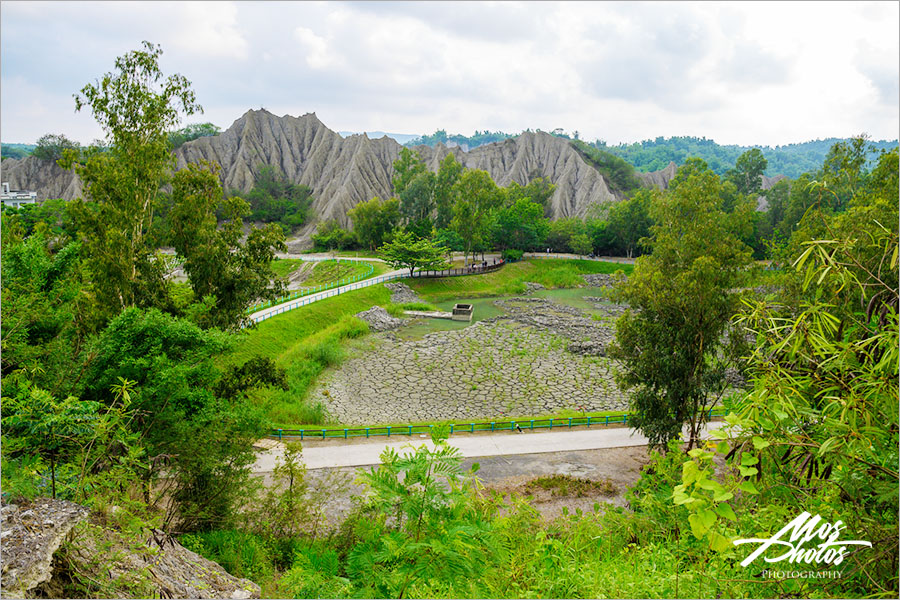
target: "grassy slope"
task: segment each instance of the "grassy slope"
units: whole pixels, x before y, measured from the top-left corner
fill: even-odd
[[[384,263],[376,262],[370,262],[360,263],[323,261],[316,264],[310,278],[304,283],[311,286],[327,284],[345,278],[363,274],[369,271],[368,265],[374,266],[373,276],[389,271],[390,267]],[[280,277],[285,277],[300,266],[304,261],[300,259],[274,259],[271,264],[273,271]]]
[[[274,259],[271,264],[272,271],[279,277],[285,277],[300,266],[304,261],[297,259]]]
[[[581,260],[527,260],[505,265],[502,269],[487,274],[437,279],[413,279],[404,281],[424,299],[432,303],[464,297],[476,297],[508,295],[522,293],[524,289],[524,282],[532,282],[539,283],[549,288],[575,287],[584,283],[580,275],[588,273],[613,273],[620,269],[627,274],[633,270],[633,265]]]

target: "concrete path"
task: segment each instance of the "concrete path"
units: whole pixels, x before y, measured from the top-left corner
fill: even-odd
[[[249,318],[257,323],[287,311],[327,298],[351,291],[402,278],[408,276],[408,269],[396,270],[374,277],[298,298],[252,313]]]
[[[604,256],[598,256],[591,258],[587,256],[568,253],[526,252],[523,258],[546,259],[567,259],[588,260],[626,264],[634,264],[635,258]]]
[[[508,433],[451,436],[449,444],[460,449],[464,458],[544,453],[638,446],[647,446],[648,440],[636,430],[628,428],[596,428],[592,429],[561,430],[557,432],[535,432],[527,430],[522,433]],[[410,444],[418,446],[424,443],[433,448],[431,439],[414,436],[397,441],[384,438],[377,442],[314,446],[315,442],[304,442],[302,457],[307,469],[316,469],[375,465],[380,463],[380,455],[388,446],[400,452]],[[280,446],[259,453],[252,472],[259,473],[271,472],[282,453]],[[723,426],[722,422],[713,422],[707,427],[714,429]]]

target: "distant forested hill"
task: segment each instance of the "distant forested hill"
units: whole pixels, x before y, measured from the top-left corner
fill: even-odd
[[[3,159],[10,158],[15,158],[19,159],[29,156],[36,146],[33,144],[7,143],[3,143],[0,149],[0,155]]]
[[[678,136],[612,146],[598,140],[588,145],[623,159],[634,166],[637,171],[648,172],[665,169],[671,161],[681,166],[689,156],[702,158],[717,173],[721,175],[733,168],[738,157],[750,148],[760,148],[768,162],[767,175],[772,176],[780,174],[795,178],[806,172],[813,172],[820,168],[830,148],[836,143],[847,139],[831,138],[773,147],[760,146],[721,145],[709,139],[686,136]],[[470,149],[486,144],[504,140],[515,135],[501,132],[477,131],[472,137],[459,134],[450,135],[444,130],[437,130],[434,134],[421,136],[404,143],[408,147],[423,145],[433,147],[439,143],[447,144],[451,142]],[[896,147],[899,141],[873,141],[876,151],[872,158],[881,150]],[[577,134],[571,136],[558,129],[553,131],[550,135],[578,140]]]
[[[677,137],[667,138],[659,137],[654,140],[647,140],[638,143],[610,146],[600,141],[591,145],[622,158],[633,165],[638,171],[649,172],[664,168],[672,161],[681,166],[688,157],[701,157],[716,173],[721,174],[734,167],[736,159],[744,152],[752,148],[760,148],[768,162],[766,174],[772,176],[781,174],[794,178],[806,172],[813,172],[820,168],[829,150],[835,143],[846,140],[831,138],[773,147],[761,146],[720,145],[709,139],[692,137]],[[875,157],[880,150],[897,147],[898,141],[882,141],[873,142],[876,151],[871,158]]]
[[[460,134],[448,135],[445,130],[437,130],[433,135],[423,135],[415,138],[405,143],[404,145],[411,148],[419,145],[424,145],[433,147],[440,143],[447,145],[454,145],[447,142],[451,142],[456,145],[470,149],[486,144],[505,140],[515,135],[501,132],[479,131],[476,130],[473,136],[464,136]]]

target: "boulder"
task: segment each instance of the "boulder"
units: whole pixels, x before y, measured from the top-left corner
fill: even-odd
[[[403,320],[392,317],[383,307],[375,306],[367,310],[354,315],[366,322],[369,326],[370,330],[378,332],[391,330],[399,327],[403,324]]]
[[[413,303],[421,303],[422,301],[410,287],[403,283],[398,282],[396,283],[385,283],[383,286],[392,292],[391,302],[396,304]]]
[[[259,598],[261,593],[258,584],[229,575],[221,566],[194,553],[161,530],[121,531],[87,508],[68,501],[41,498],[28,503],[2,505],[0,523],[3,563],[0,584],[3,598],[48,597],[71,597],[71,581],[92,581],[103,587],[94,591],[102,597],[132,598],[137,597],[242,599]]]

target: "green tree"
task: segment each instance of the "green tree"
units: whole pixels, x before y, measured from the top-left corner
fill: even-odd
[[[126,427],[135,414],[129,408],[132,381],[120,380],[120,384],[112,387],[116,402],[107,408],[98,402],[81,400],[71,396],[59,401],[45,390],[32,386],[30,382],[19,382],[17,395],[3,398],[3,459],[14,459],[19,455],[39,456],[49,461],[50,493],[53,498],[60,496],[82,502],[88,502],[105,488],[131,485],[142,466],[143,449],[138,442],[137,436]],[[60,487],[59,476],[60,471],[66,475]]]
[[[221,372],[216,366],[234,339],[218,330],[204,330],[193,323],[164,314],[156,309],[129,308],[111,321],[93,344],[94,357],[88,367],[82,396],[112,406],[117,400],[112,389],[123,379],[135,382],[130,404],[136,415],[129,428],[140,436],[149,458],[149,464],[143,475],[146,502],[150,504],[176,502],[176,509],[166,511],[166,528],[184,531],[212,527],[227,527],[235,517],[235,508],[245,499],[250,481],[249,467],[255,459],[253,444],[265,430],[265,419],[259,408],[241,398],[216,397]],[[166,485],[158,485],[162,476]]]
[[[36,146],[32,152],[32,155],[39,159],[51,161],[57,161],[63,158],[64,151],[69,150],[80,154],[81,148],[79,143],[68,138],[62,134],[50,134],[48,133],[40,137],[36,142]]]
[[[211,123],[210,122],[191,124],[168,134],[168,139],[172,148],[176,149],[185,143],[203,137],[210,137],[218,135],[221,131],[219,127]]]
[[[467,265],[469,255],[473,254],[477,248],[482,247],[489,232],[489,215],[504,204],[504,191],[497,186],[485,170],[465,170],[455,185],[455,202],[451,227],[463,240],[465,244],[465,260]]]
[[[393,163],[394,173],[392,180],[394,194],[399,198],[401,212],[407,229],[414,232],[420,237],[427,237],[430,233],[433,225],[432,216],[435,206],[435,189],[436,179],[435,174],[428,171],[424,162],[417,152],[402,148],[398,159]]]
[[[593,244],[591,238],[585,233],[579,233],[571,238],[571,245],[573,253],[583,256],[590,254],[593,248]]]
[[[435,228],[440,230],[449,227],[451,221],[454,202],[455,186],[465,168],[458,162],[453,154],[448,154],[441,162],[435,179],[434,198],[436,209]]]
[[[639,190],[630,198],[613,205],[609,211],[608,235],[612,237],[612,243],[629,258],[633,257],[641,248],[641,240],[649,235],[652,222],[650,216],[650,208],[652,195],[649,190]]]
[[[617,322],[615,340],[610,349],[610,356],[620,361],[619,383],[631,392],[630,410],[634,415],[633,424],[648,437],[652,445],[665,448],[668,441],[679,436],[685,424],[689,425],[689,446],[696,445],[700,430],[707,417],[703,408],[725,390],[723,339],[729,320],[736,311],[738,299],[730,290],[740,281],[741,270],[749,261],[749,251],[731,232],[721,206],[719,178],[701,160],[691,160],[678,171],[666,193],[656,192],[651,207],[651,216],[655,223],[651,229],[652,254],[638,258],[633,274],[617,289],[616,296],[631,306]]]
[[[245,310],[252,304],[262,298],[273,300],[284,294],[284,285],[271,268],[276,250],[285,251],[283,232],[276,224],[270,224],[264,228],[251,228],[245,240],[242,217],[249,213],[249,204],[237,197],[224,198],[219,182],[218,170],[207,163],[189,165],[176,173],[173,179],[173,205],[168,217],[171,233],[171,242],[184,264],[195,299],[214,298],[214,310],[206,312],[202,320],[203,324],[224,329],[241,327],[249,322]],[[220,207],[225,218],[224,224],[219,228],[215,214]]]
[[[441,270],[449,266],[444,257],[444,248],[436,245],[432,241],[425,239],[417,239],[413,232],[404,231],[396,234],[391,242],[385,243],[378,251],[382,258],[395,268],[409,268],[411,277],[415,269],[424,270]]]
[[[547,219],[543,218],[544,210],[542,206],[526,197],[517,200],[513,205],[498,210],[492,222],[492,236],[494,247],[501,249],[517,249],[525,251],[533,250],[540,247],[549,227]]]
[[[6,393],[16,386],[7,376],[22,369],[32,372],[31,381],[57,395],[68,392],[69,388],[79,377],[80,354],[85,342],[85,331],[93,328],[85,321],[90,319],[78,303],[86,288],[81,271],[80,245],[73,242],[53,251],[44,226],[39,225],[31,236],[22,240],[21,227],[7,222],[4,217],[2,253],[2,298],[3,316],[0,326],[2,333],[2,374]]]
[[[316,233],[312,235],[312,240],[316,248],[330,251],[347,249],[359,244],[355,233],[342,229],[337,220],[332,219],[327,221],[320,222],[317,226]]]
[[[433,233],[432,240],[436,246],[442,247],[446,253],[448,262],[452,262],[452,253],[463,251],[465,247],[463,239],[452,229],[439,229]]]
[[[513,181],[506,189],[506,201],[509,205],[513,204],[522,198],[527,198],[543,207],[545,217],[549,217],[552,211],[550,201],[557,186],[551,183],[548,177],[533,177],[527,185],[523,186]]]
[[[870,154],[874,152],[874,147],[869,140],[867,135],[863,134],[846,141],[841,141],[834,144],[830,149],[820,170],[817,174],[817,180],[825,184],[832,193],[826,196],[828,203],[826,207],[832,210],[844,210],[863,187],[865,183]]]
[[[577,235],[586,233],[586,227],[584,221],[575,217],[568,217],[555,220],[550,222],[546,238],[546,244],[553,252],[570,253],[574,251],[571,244],[572,239]]]
[[[399,456],[394,449],[384,450],[379,467],[360,472],[361,479],[370,486],[373,496],[357,522],[358,541],[349,554],[348,569],[352,577],[367,582],[368,593],[380,597],[405,598],[415,582],[440,580],[459,585],[483,572],[487,561],[495,550],[488,521],[471,506],[473,479],[462,471],[460,451],[446,443],[447,432],[438,431],[432,437],[435,447],[431,450],[425,445]]]
[[[295,228],[304,224],[309,219],[313,198],[311,189],[304,185],[293,184],[281,173],[271,166],[263,166],[256,177],[253,189],[245,195],[251,209],[249,220],[268,222],[277,222],[284,231],[285,235],[290,234]],[[230,195],[243,196],[239,192],[233,191]]]
[[[399,225],[401,217],[400,210],[400,203],[397,197],[382,201],[379,197],[375,197],[369,201],[359,203],[347,213],[353,224],[355,234],[361,245],[373,251],[382,245]]]
[[[726,179],[734,184],[740,194],[757,196],[760,192],[762,187],[762,177],[768,167],[768,162],[760,149],[753,148],[743,153],[738,157],[734,168],[726,173]]]
[[[87,85],[75,97],[77,110],[88,107],[108,138],[109,151],[90,155],[82,164],[74,164],[75,155],[69,150],[61,163],[65,168],[74,167],[84,186],[85,201],[72,202],[72,209],[84,248],[86,262],[93,274],[94,300],[104,314],[110,318],[128,306],[165,306],[168,301],[163,262],[154,256],[158,240],[148,239],[161,184],[165,183],[175,161],[168,142],[168,133],[179,121],[181,112],[189,115],[202,110],[196,102],[188,80],[178,74],[164,78],[159,66],[160,48],[145,41],[143,50],[129,52],[115,61],[117,73],[108,73],[95,83]]]
[[[392,178],[392,186],[395,194],[399,195],[406,191],[413,180],[418,176],[427,172],[425,164],[416,151],[406,148],[402,148],[399,155],[398,159],[394,161],[393,166],[394,172]]]

